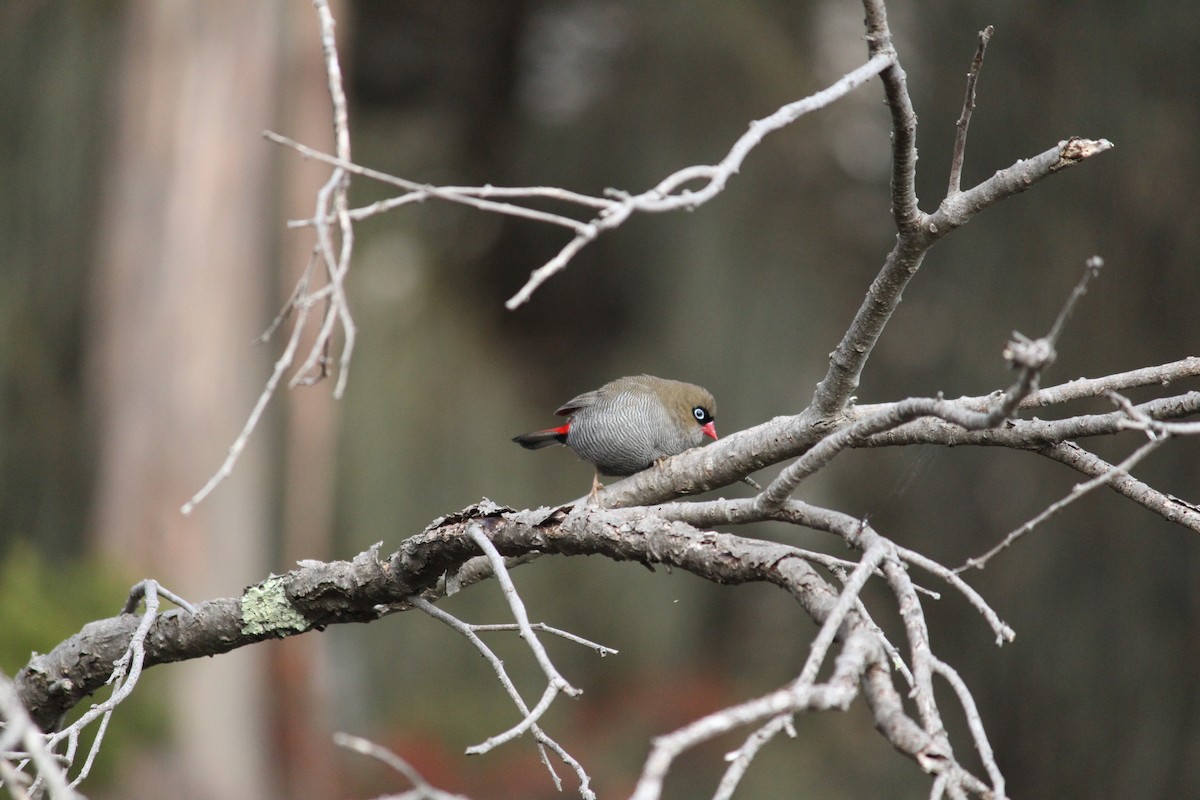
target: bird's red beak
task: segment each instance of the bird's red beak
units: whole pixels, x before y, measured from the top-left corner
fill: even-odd
[[[718,437],[715,427],[715,423],[711,421],[702,426],[703,433],[717,441]]]

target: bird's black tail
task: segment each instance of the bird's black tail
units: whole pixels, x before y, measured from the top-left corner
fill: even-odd
[[[565,425],[558,428],[537,431],[514,437],[513,441],[528,449],[538,449],[555,444],[566,444],[568,427]]]

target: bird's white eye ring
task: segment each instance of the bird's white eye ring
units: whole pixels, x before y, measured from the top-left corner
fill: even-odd
[[[693,408],[693,415],[698,422],[706,422],[709,417],[708,411],[701,406],[697,406]]]

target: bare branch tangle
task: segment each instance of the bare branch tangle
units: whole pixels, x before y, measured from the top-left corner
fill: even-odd
[[[853,397],[893,313],[933,245],[992,206],[1113,148],[1108,139],[1068,138],[965,189],[961,185],[967,136],[992,27],[980,31],[954,142],[946,193],[933,211],[922,211],[916,195],[917,119],[883,0],[864,0],[866,60],[829,86],[752,122],[717,164],[684,166],[640,194],[612,189],[597,197],[557,187],[437,186],[391,175],[354,163],[332,11],[324,0],[316,0],[336,149],[329,155],[270,131],[266,138],[331,168],[309,218],[292,224],[314,232],[313,256],[287,304],[263,338],[288,321],[292,329],[259,398],[217,472],[182,508],[188,514],[229,476],[283,378],[294,388],[336,375],[333,395],[343,395],[357,332],[347,297],[357,222],[431,198],[562,228],[569,237],[555,256],[536,268],[505,305],[519,307],[588,245],[637,214],[691,209],[716,199],[764,137],[880,78],[891,121],[891,203],[897,239],[841,336],[807,407],[658,462],[586,498],[538,509],[514,510],[484,501],[434,522],[383,558],[377,545],[348,561],[307,563],[248,588],[242,596],[188,605],[151,582],[140,584],[122,616],[94,621],[46,655],[35,656],[17,676],[12,688],[32,722],[48,733],[40,750],[0,684],[1,750],[23,744],[21,759],[0,758],[0,780],[12,786],[32,764],[52,795],[67,797],[90,770],[107,720],[147,666],[218,654],[262,641],[417,610],[447,625],[488,662],[520,719],[467,749],[468,754],[492,751],[524,737],[532,740],[553,784],[562,789],[556,760],[573,772],[580,797],[595,797],[588,768],[544,728],[546,712],[555,701],[581,692],[554,664],[541,639],[559,635],[606,656],[616,651],[535,620],[511,576],[513,569],[549,556],[589,555],[685,570],[717,584],[765,582],[787,593],[816,625],[804,664],[787,683],[691,721],[650,741],[632,797],[642,800],[661,798],[679,757],[702,743],[731,734],[742,737],[712,797],[730,798],[765,743],[792,731],[795,715],[866,705],[881,736],[930,776],[931,796],[1005,798],[1006,782],[969,684],[939,653],[922,605],[946,592],[971,606],[999,646],[1016,633],[966,577],[1062,508],[1104,485],[1184,528],[1200,533],[1200,509],[1132,477],[1136,463],[1173,439],[1199,434],[1200,392],[1175,389],[1136,404],[1118,393],[1138,387],[1165,386],[1200,375],[1200,359],[1193,358],[1040,388],[1070,316],[1102,261],[1094,257],[1044,337],[1017,334],[996,352],[1017,373],[1011,386],[976,398],[914,397],[860,406]],[[796,488],[849,449],[912,445],[1008,447],[1062,463],[1086,478],[981,555],[954,569],[898,543],[865,519],[795,499]],[[545,683],[539,698],[527,701],[479,632],[502,629],[517,632]],[[799,527],[830,533],[851,548],[852,557],[836,558],[791,546],[716,530],[752,522],[771,522],[785,533]],[[492,625],[469,624],[447,613],[437,601],[489,578],[500,588],[506,621]],[[412,796],[447,798],[401,757],[364,740],[340,734],[338,744],[388,763],[414,787]],[[67,764],[74,762],[79,730],[95,722],[102,731],[70,785],[49,765],[49,755],[65,742]],[[778,475],[749,498],[685,500],[690,495],[728,486],[772,465],[783,465]],[[352,176],[383,182],[401,193],[363,208],[350,208],[347,191]],[[1113,465],[1082,448],[1077,440],[1098,437],[1140,437],[1128,456]],[[1041,419],[1022,414],[1105,396],[1112,410]],[[110,699],[57,733],[63,714],[111,680],[116,687]],[[954,742],[943,719],[950,713],[966,718],[965,743]],[[884,612],[901,621],[892,641],[872,617]],[[301,334],[311,322],[318,326],[312,346],[300,353]],[[867,604],[864,588],[881,588],[887,602]],[[550,213],[535,204],[554,199],[568,210]],[[182,607],[159,614],[160,595]]]

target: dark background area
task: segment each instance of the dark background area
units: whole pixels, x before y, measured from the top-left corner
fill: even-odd
[[[585,492],[591,472],[566,451],[521,452],[509,438],[547,423],[561,401],[619,375],[648,372],[704,384],[718,398],[722,434],[801,410],[895,236],[888,211],[888,117],[878,81],[764,141],[718,199],[693,212],[634,219],[594,244],[514,313],[502,302],[567,241],[563,230],[430,201],[361,223],[349,285],[359,337],[346,398],[332,403],[327,385],[291,391],[277,401],[234,476],[184,524],[177,508],[218,466],[282,346],[250,347],[289,292],[309,240],[283,223],[312,213],[297,158],[258,139],[264,127],[328,148],[328,112],[309,4],[221,5],[17,2],[0,9],[0,669],[12,674],[28,656],[120,606],[121,586],[149,573],[196,600],[230,594],[299,558],[347,558],[380,539],[387,551],[436,517],[485,497],[517,508],[562,502]],[[1116,149],[989,210],[932,250],[867,368],[859,400],[986,393],[1009,382],[1000,353],[1012,330],[1044,334],[1091,254],[1108,264],[1072,318],[1047,384],[1196,355],[1198,120],[1194,6],[1181,0],[1138,6],[1104,2],[894,4],[889,15],[920,122],[919,197],[928,212],[945,190],[952,139],[978,29],[995,25],[967,150],[966,186],[1072,135],[1112,139]],[[751,121],[825,86],[865,59],[860,5],[849,0],[791,3],[437,1],[337,5],[357,162],[432,184],[556,185],[582,192],[641,191],[683,166],[717,162]],[[952,591],[927,603],[934,649],[971,685],[1013,797],[1194,797],[1200,784],[1200,540],[1103,490],[1066,509],[970,579],[1018,634],[998,650],[985,623]],[[333,729],[368,735],[412,760],[434,784],[478,798],[558,796],[526,741],[473,760],[460,752],[516,720],[485,662],[447,628],[408,614],[261,648],[261,663],[222,658],[186,667],[208,675],[227,662],[258,677],[209,729],[190,712],[229,701],[228,685],[171,690],[162,674],[115,719],[106,772],[86,788],[92,796],[131,796],[232,728],[261,734],[241,765],[214,754],[249,796],[358,797],[399,788],[387,770],[331,751]],[[783,595],[766,587],[716,587],[686,575],[583,559],[538,562],[513,574],[533,616],[621,650],[609,659],[557,642],[551,652],[584,697],[559,701],[544,726],[590,768],[601,797],[628,793],[652,736],[777,686],[799,670],[814,628]],[[981,552],[1069,490],[1080,477],[1028,453],[933,448],[849,453],[800,489],[802,499],[870,518],[881,533],[950,565]],[[760,756],[737,797],[927,797],[925,776],[884,744],[861,707],[845,715],[808,716]],[[1200,498],[1196,442],[1172,442],[1137,469],[1139,478],[1190,501]],[[668,798],[710,795],[735,736],[686,757],[668,781]],[[496,587],[481,586],[445,603],[471,622],[508,619]],[[828,537],[774,526],[738,531],[843,553]],[[495,640],[530,696],[541,690],[517,642]],[[1116,460],[1140,443],[1132,432],[1095,449]],[[355,179],[356,206],[390,195],[388,188]],[[191,766],[188,797],[221,796]],[[966,726],[950,718],[958,753],[969,762]],[[236,109],[223,129],[209,123],[223,108]],[[881,624],[897,624],[874,593]]]

